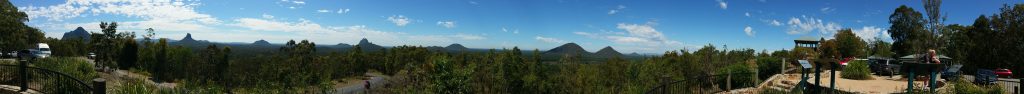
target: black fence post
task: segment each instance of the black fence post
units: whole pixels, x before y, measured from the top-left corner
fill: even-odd
[[[20,58],[18,67],[19,73],[20,77],[19,75],[20,85],[19,83],[20,88],[19,92],[23,92],[28,90],[29,89],[28,84],[28,75],[27,70],[26,68],[29,61],[30,60],[23,59],[25,58]]]
[[[105,79],[101,78],[95,78],[97,79],[93,79],[93,89],[92,87],[93,94],[106,94],[106,88],[105,90],[106,85],[105,83]]]
[[[670,79],[668,75],[662,75],[661,80],[662,78],[662,83],[660,87],[656,87],[661,89],[661,92],[657,94],[665,94],[666,91],[668,87],[666,86],[669,86],[671,80]]]

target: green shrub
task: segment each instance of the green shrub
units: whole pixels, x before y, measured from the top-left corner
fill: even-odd
[[[126,80],[115,87],[111,89],[111,92],[115,94],[154,94],[155,89],[156,91],[156,86],[148,85],[141,81],[137,80]]]
[[[32,66],[45,69],[65,74],[82,82],[86,85],[92,85],[91,82],[92,79],[98,78],[97,74],[93,69],[91,64],[87,63],[87,61],[83,59],[67,57],[52,57],[48,58],[36,59]],[[42,84],[43,91],[49,93],[57,93],[61,94],[66,93],[85,93],[83,92],[85,88],[77,87],[81,85],[52,84]],[[66,84],[76,83],[75,81],[64,79],[56,79],[58,75],[35,75],[43,79],[33,79],[39,82],[62,83],[68,83]]]
[[[782,62],[781,58],[769,57],[758,57],[756,63],[757,61],[758,77],[760,79],[766,79],[772,76],[781,72],[780,69]]]
[[[869,73],[871,73],[867,63],[863,61],[852,61],[851,63],[850,61],[847,67],[843,69],[842,73],[840,74],[841,78],[851,79],[858,80],[867,80],[874,79],[870,76],[871,74]]]
[[[945,93],[952,94],[1001,94],[1005,92],[1001,86],[1003,85],[985,85],[979,86],[967,81],[963,79],[958,79],[960,80],[952,81],[953,88],[945,92]]]
[[[87,63],[87,61],[83,59],[67,57],[51,57],[49,58],[38,59],[33,65],[37,67],[54,71],[69,75],[79,80],[86,81],[90,81],[95,78],[99,78],[93,69],[91,64]]]
[[[744,63],[737,63],[724,67],[726,68],[720,69],[716,72],[716,74],[720,74],[720,76],[716,77],[716,83],[726,83],[727,76],[731,76],[731,85],[732,89],[736,89],[744,87],[750,87],[754,86],[759,82],[757,78],[756,79],[756,74],[754,70],[748,65]],[[719,85],[720,90],[721,89],[726,89],[726,85],[722,84],[724,85]],[[725,75],[727,74],[733,74],[731,75]]]

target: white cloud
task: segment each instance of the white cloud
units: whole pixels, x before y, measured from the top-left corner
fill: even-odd
[[[821,35],[829,35],[833,34],[842,27],[838,24],[833,22],[825,22],[820,19],[813,18],[804,16],[800,18],[792,17],[787,23],[789,26],[787,33],[792,35],[799,34],[805,34],[811,31],[815,31],[815,30],[819,31]],[[826,36],[824,37],[828,37],[830,36]]]
[[[266,14],[262,14],[262,17],[265,19],[273,19],[274,17],[274,16]]]
[[[464,34],[460,33],[452,36],[453,37],[465,40],[482,40],[487,38],[478,35]]]
[[[201,4],[197,2],[175,1],[159,1],[137,0],[71,0],[62,4],[47,6],[35,7],[37,6],[20,7],[21,11],[25,12],[29,15],[29,19],[42,18],[46,18],[50,21],[62,21],[65,19],[80,17],[84,14],[90,13],[94,15],[103,14],[108,14],[122,16],[141,18],[147,20],[154,20],[178,22],[199,22],[207,24],[217,24],[221,21],[207,14],[199,13],[194,8]]]
[[[818,10],[822,11],[820,12],[827,14],[827,13],[831,13],[837,9],[829,7],[825,7]]]
[[[479,5],[479,3],[474,1],[468,1],[469,4],[475,5]]]
[[[336,13],[340,14],[344,14],[349,12],[350,10],[351,9],[347,9],[343,8],[336,11]]]
[[[613,46],[624,47],[619,49],[625,52],[635,52],[656,53],[660,53],[661,51],[682,49],[685,45],[682,42],[670,40],[661,32],[654,28],[655,22],[648,22],[644,24],[633,24],[621,23],[617,24],[616,28],[625,31],[623,32],[619,32],[603,30],[599,33],[587,32],[572,32],[573,34],[583,36],[590,38],[606,40],[615,44]]]
[[[320,9],[322,10],[318,10],[315,12],[322,13],[326,13],[331,11],[324,9]]]
[[[438,25],[442,26],[446,28],[455,28],[456,26],[455,24],[457,23],[454,21],[438,21],[437,24]]]
[[[281,22],[269,20],[260,19],[252,18],[240,18],[235,20],[237,23],[231,25],[238,26],[248,28],[253,30],[270,31],[298,32],[327,32],[333,31],[320,25],[304,19],[300,19],[300,22],[292,23],[294,22]]]
[[[566,41],[554,38],[545,37],[537,36],[536,35],[535,39],[543,42],[550,43],[566,43]]]
[[[743,31],[744,31],[747,36],[749,36],[753,37],[756,32],[749,26],[746,26]]]
[[[631,35],[638,37],[646,38],[656,40],[664,40],[666,39],[663,34],[655,29],[650,25],[631,24],[619,23],[616,28],[625,30]]]
[[[99,22],[69,23],[62,23],[66,19],[71,19],[81,17],[88,15],[109,15],[117,17],[136,18],[139,20],[126,20],[118,21],[119,26],[118,30],[133,31],[140,31],[147,28],[152,28],[162,32],[166,31],[177,32],[206,32],[217,31],[210,26],[215,25],[219,25],[222,21],[208,14],[200,13],[195,9],[200,3],[193,1],[162,1],[140,0],[70,0],[63,3],[49,6],[36,6],[18,7],[24,12],[34,21],[45,21],[34,25],[44,30],[64,30],[81,26],[93,31],[98,30],[98,26]]]
[[[606,13],[610,15],[618,13],[618,10],[610,10],[608,11],[610,12]]]
[[[622,11],[622,10],[626,8],[624,5],[619,5],[614,9],[608,11],[610,12],[606,13],[610,15],[615,14]]]
[[[719,7],[723,9],[727,9],[728,7],[728,3],[723,0],[716,0],[718,4]]]
[[[586,32],[573,32],[574,34],[579,35],[580,35],[593,38],[598,38],[601,37],[597,34],[590,33]]]
[[[890,37],[887,32],[883,32],[886,31],[882,29],[874,26],[865,26],[860,29],[857,29],[853,30],[853,33],[864,40],[865,41],[871,41],[875,38],[877,37],[883,39],[888,38]]]
[[[765,20],[763,21],[769,24],[769,25],[776,26],[781,26],[784,24],[782,23],[777,20],[771,19],[773,20]]]
[[[300,5],[306,4],[306,2],[302,1],[301,1],[295,0],[297,1],[292,1],[292,3]]]
[[[410,19],[402,15],[395,15],[388,17],[387,20],[392,22],[393,23],[398,26],[404,26],[410,23]]]
[[[375,43],[382,45],[396,45],[407,44],[412,45],[417,44],[422,45],[426,44],[449,43],[444,41],[429,41],[422,39],[412,39],[416,36],[430,36],[428,35],[410,35],[398,32],[388,32],[371,29],[364,25],[340,26],[324,26],[309,20],[301,19],[296,22],[292,22],[271,20],[254,18],[240,18],[234,20],[238,23],[229,25],[245,28],[253,31],[274,33],[287,32],[287,34],[276,34],[271,36],[277,36],[300,40],[305,39],[322,43],[347,43],[352,44],[363,38],[369,39]],[[416,40],[416,42],[406,42],[410,40]]]
[[[408,41],[404,41],[407,43],[400,45],[444,45],[449,43],[453,43],[455,42],[452,38],[448,36],[434,35],[416,35],[412,36],[408,36],[406,37]],[[409,44],[411,43],[416,43],[414,44]]]
[[[510,32],[514,34],[518,34],[519,32],[519,30],[517,29],[514,30],[503,27],[501,29],[502,32]]]
[[[744,15],[748,17],[750,17],[752,15],[748,12],[747,11]]]
[[[296,7],[292,6],[287,8],[291,9],[296,9]]]

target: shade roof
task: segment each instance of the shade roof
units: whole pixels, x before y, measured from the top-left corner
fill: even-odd
[[[805,36],[798,38],[793,41],[812,41],[816,42],[820,41],[819,38],[815,37]]]
[[[899,58],[902,59],[913,59],[919,56],[916,55],[923,55],[921,54],[915,54],[913,55],[909,55],[901,57]],[[937,57],[940,59],[953,59],[949,57],[944,55],[938,55]]]

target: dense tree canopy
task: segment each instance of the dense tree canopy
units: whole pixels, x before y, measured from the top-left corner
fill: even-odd
[[[42,43],[45,37],[43,33],[39,30],[35,28],[25,25],[24,22],[29,21],[28,16],[7,0],[2,0],[0,3],[0,16],[0,25],[0,34],[0,52],[6,52],[31,48],[35,47],[36,43]]]
[[[924,25],[925,25],[925,21],[921,13],[914,10],[914,9],[904,5],[898,7],[889,18],[889,22],[891,25],[888,31],[894,42],[891,49],[895,54],[897,56],[903,56],[921,52],[925,50],[921,46],[925,40],[926,36],[931,36],[931,34],[925,30]]]
[[[843,30],[839,30],[837,34],[835,34],[835,40],[839,54],[840,55],[836,57],[846,58],[851,57],[864,57],[865,55],[866,44],[861,38],[854,34],[852,30],[850,29],[841,29]]]

